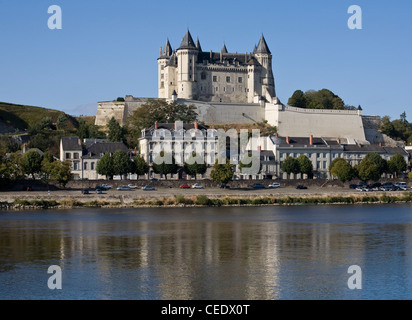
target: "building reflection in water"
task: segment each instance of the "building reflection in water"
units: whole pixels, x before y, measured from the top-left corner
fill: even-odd
[[[412,231],[410,224],[394,225],[363,223],[338,223],[279,220],[267,209],[210,209],[199,214],[189,210],[145,210],[141,212],[123,210],[119,213],[112,211],[86,211],[76,214],[61,215],[62,219],[54,218],[4,220],[0,228],[0,273],[6,273],[16,265],[60,265],[63,270],[68,291],[81,292],[76,298],[89,297],[87,290],[93,291],[94,298],[105,299],[116,298],[139,299],[247,299],[253,300],[286,299],[339,299],[345,291],[348,277],[347,268],[353,264],[359,265],[371,274],[374,270],[384,278],[384,273],[390,271],[391,265],[387,262],[396,258],[401,269],[400,274],[410,274],[412,270],[411,258],[409,253]],[[409,277],[405,283],[412,284]]]

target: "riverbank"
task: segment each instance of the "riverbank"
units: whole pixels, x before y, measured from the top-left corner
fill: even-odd
[[[68,190],[62,190],[49,192],[45,191],[27,192],[0,192],[0,206],[2,210],[26,210],[30,209],[59,208],[63,209],[72,208],[116,208],[161,207],[192,206],[235,206],[292,205],[352,204],[412,203],[412,192],[408,191],[382,192],[359,192],[354,190],[337,187],[329,188],[312,188],[305,190],[297,190],[291,187],[276,189],[264,189],[260,190],[248,189],[190,189],[160,188],[155,191],[144,191],[140,189],[125,191],[109,190],[100,195],[93,191],[89,194],[84,195],[80,191]]]

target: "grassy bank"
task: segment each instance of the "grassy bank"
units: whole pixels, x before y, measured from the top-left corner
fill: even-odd
[[[0,203],[1,209],[6,210],[48,209],[53,208],[113,208],[148,207],[167,207],[188,206],[209,207],[232,206],[262,206],[285,205],[317,205],[340,204],[352,205],[355,204],[380,204],[403,203],[412,203],[412,192],[405,192],[404,194],[395,196],[386,194],[377,196],[373,195],[351,196],[324,196],[302,197],[294,197],[290,196],[282,197],[267,196],[246,198],[242,197],[228,197],[212,198],[202,195],[198,196],[186,197],[182,195],[178,195],[173,197],[166,197],[155,199],[143,198],[137,199],[130,203],[125,204],[121,202],[98,200],[82,202],[69,197],[61,201],[40,199],[32,200],[23,200],[17,199],[11,203],[6,202]]]

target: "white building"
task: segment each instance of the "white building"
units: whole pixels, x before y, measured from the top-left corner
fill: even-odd
[[[129,154],[129,150],[125,144],[121,142],[109,142],[99,139],[84,139],[83,141],[77,137],[62,137],[60,143],[60,161],[68,161],[70,164],[72,174],[74,180],[97,180],[106,179],[106,177],[98,174],[96,170],[99,159],[106,153],[112,154],[118,150],[121,150]]]

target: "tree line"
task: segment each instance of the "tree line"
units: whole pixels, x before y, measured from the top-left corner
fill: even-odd
[[[72,179],[70,164],[66,162],[61,162],[55,159],[51,154],[47,152],[42,155],[35,150],[30,150],[22,155],[21,152],[17,152],[6,154],[4,153],[0,154],[0,184],[4,186],[17,181],[25,179],[27,177],[34,179],[38,178],[47,183],[54,181],[58,182],[61,186],[65,187],[68,182]]]

